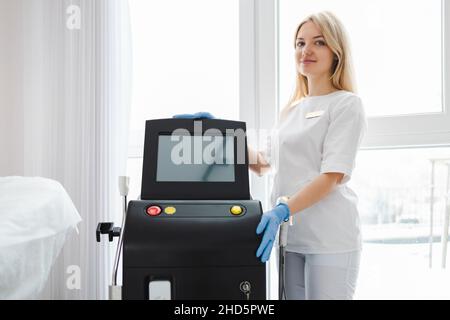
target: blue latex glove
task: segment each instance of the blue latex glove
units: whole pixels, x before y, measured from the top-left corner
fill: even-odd
[[[282,222],[288,221],[290,215],[290,211],[288,206],[284,203],[280,203],[275,207],[271,210],[263,214],[260,222],[257,227],[256,233],[259,235],[264,231],[264,234],[260,245],[255,255],[259,258],[261,255],[261,261],[265,262],[269,260],[270,255],[277,232],[279,227]]]
[[[208,112],[196,112],[198,113],[190,114],[178,114],[173,116],[173,118],[188,119],[215,119],[215,117],[211,114]]]

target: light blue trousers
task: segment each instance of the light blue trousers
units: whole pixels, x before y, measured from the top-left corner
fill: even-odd
[[[346,253],[330,254],[303,254],[291,252],[286,252],[285,265],[285,286],[286,298],[289,300],[346,300],[353,299],[357,281],[359,269],[361,250]]]

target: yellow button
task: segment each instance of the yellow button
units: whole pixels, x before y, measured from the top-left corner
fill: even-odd
[[[230,208],[230,212],[234,215],[239,215],[241,214],[243,210],[242,211],[242,207],[238,206],[233,206]]]
[[[175,213],[176,211],[175,207],[169,206],[170,207],[166,207],[164,210],[165,213],[171,215]]]

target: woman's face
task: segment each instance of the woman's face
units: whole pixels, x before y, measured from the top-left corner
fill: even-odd
[[[322,34],[318,27],[313,22],[308,21],[301,27],[297,34],[296,41],[296,47],[295,54],[297,71],[308,78],[320,77],[326,75],[330,75],[333,62],[334,55],[330,48],[328,47]]]

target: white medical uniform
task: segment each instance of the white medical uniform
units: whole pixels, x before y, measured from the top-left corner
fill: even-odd
[[[286,291],[288,299],[352,299],[358,273],[361,246],[360,223],[357,207],[357,196],[347,185],[355,165],[355,158],[363,137],[367,129],[367,122],[361,100],[358,96],[348,91],[341,90],[326,95],[306,97],[293,107],[272,133],[270,143],[264,152],[275,173],[271,198],[273,206],[278,196],[292,196],[321,174],[329,172],[339,172],[344,174],[342,181],[326,196],[313,205],[293,215],[293,225],[289,226],[286,252]]]
[[[348,91],[340,90],[326,95],[306,97],[295,105],[272,133],[270,141],[270,150],[266,150],[266,155],[275,172],[271,198],[273,206],[278,196],[292,196],[319,175],[328,172],[336,172],[345,173],[342,181],[327,196],[311,206],[293,215],[293,225],[289,227],[287,251],[302,253],[334,253],[354,251],[361,248],[360,224],[357,206],[357,196],[347,185],[355,165],[355,158],[362,139],[367,129],[367,122],[361,100],[358,96]]]

